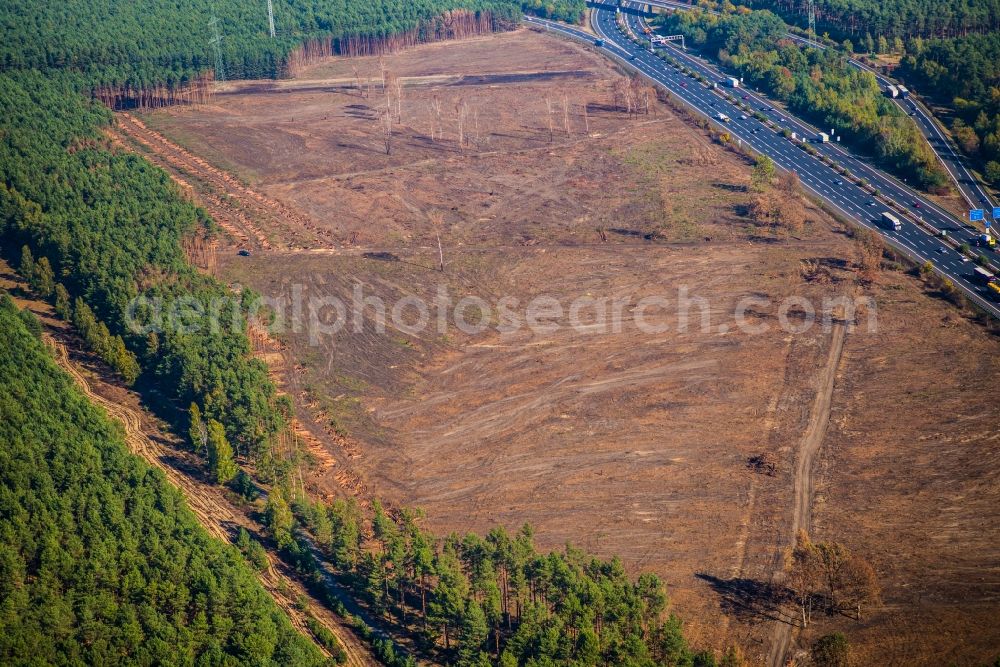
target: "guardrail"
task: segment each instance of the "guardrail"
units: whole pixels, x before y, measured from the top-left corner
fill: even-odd
[[[835,202],[824,199],[822,195],[807,184],[802,184],[807,197],[823,210],[829,212],[844,223],[878,233],[888,246],[919,268],[929,262],[936,276],[954,283],[952,279],[928,259],[921,258],[908,248],[890,237],[882,234],[879,226],[865,221],[840,208]],[[653,78],[654,86],[667,95],[669,100],[678,103],[688,113],[705,119],[708,124],[723,131],[727,130],[727,126],[714,119],[697,107],[675,94]],[[970,289],[958,285],[968,303],[987,315],[996,317],[997,307]],[[872,186],[866,190],[877,200],[883,200],[891,208],[898,210],[924,229],[930,226],[924,220],[914,217],[907,207],[884,195],[874,194],[878,190]],[[610,50],[606,50],[601,53],[610,57],[628,70],[647,76],[629,60]],[[737,137],[740,142],[738,150],[747,157],[768,156]],[[689,69],[664,51],[657,56],[663,60],[669,60],[680,69]],[[835,169],[839,167],[849,174],[847,169],[832,159],[822,155],[825,163]],[[578,35],[570,31],[561,32],[581,41],[591,41],[594,37]],[[778,126],[768,119],[765,124],[772,129]],[[598,38],[605,37],[600,30],[594,29]],[[550,22],[535,19],[543,25]],[[790,171],[775,165],[782,171]],[[935,233],[932,237],[941,238]]]

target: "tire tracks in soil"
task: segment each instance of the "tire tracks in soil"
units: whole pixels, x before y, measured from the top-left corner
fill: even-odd
[[[793,544],[799,530],[809,530],[811,525],[814,482],[812,471],[814,459],[822,444],[829,424],[835,381],[842,357],[847,328],[843,322],[837,322],[833,326],[827,362],[818,379],[817,393],[813,403],[807,428],[801,440],[794,474],[793,491],[793,514],[789,533],[790,537],[789,545]],[[786,657],[791,641],[793,627],[790,623],[780,620],[775,625],[767,661],[768,667],[783,667],[786,663]]]
[[[148,437],[143,429],[141,415],[136,411],[107,399],[94,391],[90,382],[75,363],[70,360],[66,345],[47,334],[45,338],[58,365],[69,374],[88,400],[104,409],[108,415],[123,425],[127,444],[134,453],[163,472],[170,483],[181,490],[190,508],[204,528],[214,537],[231,544],[235,537],[226,526],[244,526],[256,531],[257,527],[222,498],[221,491],[182,473],[166,462],[172,455],[171,450]],[[312,637],[306,625],[307,615],[296,606],[296,599],[304,597],[310,600],[310,611],[315,618],[336,636],[347,657],[345,665],[355,667],[378,664],[367,649],[346,625],[319,602],[308,595],[304,587],[282,571],[283,567],[268,553],[269,568],[257,575],[262,584],[280,608],[284,610],[297,630],[307,637]],[[330,654],[317,645],[324,654]]]
[[[263,250],[273,249],[273,245],[268,236],[259,226],[258,221],[266,221],[269,226],[289,235],[295,229],[314,230],[315,225],[290,207],[245,185],[229,173],[217,168],[151,129],[130,113],[121,112],[116,115],[116,130],[109,131],[114,141],[129,151],[129,140],[149,150],[145,156],[166,170],[171,177],[192,199],[196,199],[207,208],[216,222],[240,244]],[[197,194],[196,185],[185,180],[185,176],[196,180],[205,187]]]

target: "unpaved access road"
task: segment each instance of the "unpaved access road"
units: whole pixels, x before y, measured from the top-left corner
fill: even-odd
[[[827,363],[818,378],[817,394],[813,403],[807,428],[802,438],[796,465],[793,484],[794,507],[789,534],[793,543],[800,528],[809,531],[811,525],[811,512],[814,488],[812,469],[815,457],[821,446],[829,424],[835,381],[844,348],[846,329],[844,323],[837,323],[833,326]],[[793,626],[784,620],[777,620],[767,661],[770,667],[782,667],[785,663]]]
[[[162,471],[170,482],[182,491],[189,506],[205,529],[216,538],[232,543],[234,536],[227,526],[248,525],[248,519],[239,513],[222,497],[219,489],[203,484],[180,472],[163,461],[171,452],[146,435],[142,427],[142,416],[136,411],[107,399],[94,391],[89,380],[70,358],[66,345],[47,334],[46,339],[59,366],[69,373],[88,399],[105,410],[109,416],[121,422],[124,428],[126,441],[134,453]],[[295,599],[310,596],[298,582],[279,571],[274,559],[269,555],[269,569],[258,574],[259,579],[278,605],[286,612],[295,627],[305,635],[311,637],[306,625],[307,615],[296,606]],[[312,615],[337,637],[347,656],[345,664],[351,667],[361,667],[378,663],[368,650],[343,623],[317,601],[312,601],[310,608]],[[317,647],[328,655],[323,647]]]

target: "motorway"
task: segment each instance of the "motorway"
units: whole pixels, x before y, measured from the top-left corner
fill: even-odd
[[[974,265],[953,246],[934,235],[946,230],[951,241],[973,245],[975,231],[906,185],[846,151],[835,143],[811,144],[817,152],[848,168],[853,176],[866,179],[881,195],[876,198],[828,165],[799,147],[799,142],[783,137],[779,128],[785,128],[806,138],[817,136],[817,129],[777,108],[761,94],[743,89],[716,89],[698,82],[645,48],[635,44],[618,30],[614,6],[594,4],[591,16],[594,31],[604,42],[600,50],[633,68],[724,129],[741,145],[768,156],[783,170],[797,172],[803,187],[843,216],[882,235],[891,246],[918,263],[930,262],[939,273],[953,281],[978,307],[1000,319],[1000,306],[987,298],[985,289],[971,281]],[[723,81],[724,75],[710,64],[685,52],[678,47],[668,47],[669,55],[684,66],[703,75],[710,81]],[[526,16],[527,22],[567,36],[594,44],[594,35],[567,25]],[[885,228],[879,224],[880,212],[887,210],[886,199],[897,203],[895,215],[904,222],[899,232]],[[779,131],[754,118],[754,113],[763,114]],[[639,17],[626,14],[633,23],[633,30],[640,30]],[[726,114],[732,121],[723,124],[715,119],[718,113]],[[725,93],[733,93],[733,100],[728,100]],[[739,104],[749,106],[745,111]]]
[[[915,123],[963,196],[971,208],[991,208],[995,205],[981,185],[968,170],[958,152],[942,131],[931,113],[923,103],[913,97],[906,99],[894,98],[893,102],[903,111],[914,118]],[[691,10],[692,5],[672,0],[645,0],[645,2],[622,2],[623,6],[631,6],[639,10],[643,5],[679,11]],[[857,59],[849,58],[848,62],[851,66],[871,73],[883,88],[899,84]],[[793,41],[820,49],[827,49],[826,45],[789,31],[788,36]],[[717,14],[716,10],[702,9]]]

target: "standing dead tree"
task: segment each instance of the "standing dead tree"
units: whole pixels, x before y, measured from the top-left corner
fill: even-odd
[[[383,94],[385,98],[386,108],[389,113],[393,113],[394,106],[392,92],[392,87],[384,84],[383,87]],[[392,76],[390,72],[387,76],[391,78]]]
[[[386,83],[387,67],[385,60],[384,55],[380,54],[378,58],[378,68],[379,70],[382,89],[383,93],[386,87]]]
[[[616,81],[613,88],[614,102],[615,107],[633,117],[642,114],[648,115],[653,108],[652,102],[655,98],[655,90],[648,86],[638,75],[630,78],[621,78]]]
[[[456,123],[458,135],[458,145],[460,150],[464,150],[466,137],[466,126],[469,114],[469,107],[467,103],[464,99],[460,99],[456,106]]]
[[[443,132],[442,123],[442,106],[440,98],[436,94],[430,102],[431,116],[431,139],[433,143],[441,138]]]
[[[438,211],[432,211],[427,214],[436,239],[438,250],[438,270],[444,273],[444,263],[443,248],[441,239],[441,235],[444,227],[443,220],[443,215]]]
[[[396,103],[396,114],[398,123],[402,123],[402,99],[403,95],[402,80],[398,77],[394,77],[394,83]]]
[[[629,79],[621,78],[616,80],[613,88],[614,102],[614,106],[621,111],[631,116],[633,113],[633,89]]]
[[[799,608],[799,616],[802,627],[807,627],[810,622],[814,606],[820,604],[830,613],[844,613],[853,614],[857,620],[861,620],[864,606],[879,605],[881,598],[880,586],[875,571],[865,559],[851,553],[843,545],[833,542],[812,542],[805,531],[799,531],[795,545],[786,555],[787,581]]]
[[[359,94],[362,98],[366,97],[366,94],[363,80],[357,67],[352,65],[352,69],[355,83],[355,87]]]
[[[637,95],[643,114],[649,115],[652,107],[651,102],[653,98],[653,92],[649,86],[644,85],[640,85],[637,92]]]
[[[479,114],[479,110],[478,108],[472,111],[473,133],[473,140],[477,148],[477,149],[481,148],[480,133]]]
[[[867,230],[860,230],[855,233],[855,244],[858,250],[857,273],[859,281],[865,284],[871,284],[877,281],[880,272],[884,249],[881,237]]]
[[[387,108],[391,109],[398,124],[402,124],[402,83],[401,79],[389,70],[385,70],[383,89],[386,99]]]
[[[378,114],[378,118],[383,138],[386,155],[391,155],[393,142],[393,131],[394,129],[392,109],[388,107]]]
[[[800,531],[796,537],[796,544],[786,555],[787,582],[799,609],[799,616],[801,627],[806,628],[811,621],[812,612],[817,590],[820,588],[822,579],[819,555],[818,551],[805,531]]]
[[[545,99],[546,109],[546,114],[549,137],[550,144],[554,139],[553,134],[554,134],[553,117],[553,105],[551,99],[547,98]]]

